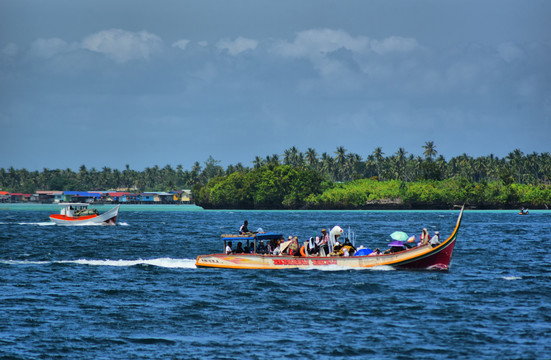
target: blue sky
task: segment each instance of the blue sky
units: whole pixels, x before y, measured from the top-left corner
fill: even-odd
[[[518,147],[525,153],[551,151],[551,1],[455,1],[387,1],[308,0],[302,1],[142,1],[4,0],[0,4],[0,166],[26,169],[96,167],[143,169],[148,166],[183,165],[185,169],[212,156],[224,166],[240,162],[250,167],[255,156],[281,154],[292,145],[303,151],[310,147],[332,154],[339,145],[364,158],[380,145],[387,156],[402,147],[410,154],[421,155],[425,141],[434,141],[437,151],[448,159],[466,153],[472,156],[493,155],[503,157]]]

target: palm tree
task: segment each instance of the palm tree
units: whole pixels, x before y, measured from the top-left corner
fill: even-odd
[[[253,162],[253,168],[255,169],[259,169],[264,163],[263,159],[261,157],[257,156],[256,156]]]
[[[523,156],[524,156],[523,152],[519,149],[515,149],[514,151],[508,154],[506,158],[509,160],[509,163],[512,171],[518,174],[518,183],[521,183],[521,178],[523,170]]]
[[[396,158],[397,172],[397,177],[400,181],[405,179],[405,168],[407,151],[403,148],[401,146],[395,154]]]
[[[343,181],[345,177],[345,172],[346,154],[347,150],[344,147],[340,146],[336,149],[335,153],[336,157],[335,158],[335,162],[337,166],[336,173],[337,178],[341,181]]]
[[[432,161],[432,158],[438,153],[435,146],[433,141],[427,141],[424,146],[421,146],[425,149],[423,153],[423,154],[427,160]]]
[[[380,180],[381,178],[382,165],[384,158],[384,154],[382,150],[382,147],[378,147],[376,148],[375,148],[372,154],[374,156],[377,169],[377,176]]]
[[[313,169],[317,170],[318,166],[318,161],[317,157],[318,155],[315,149],[311,148],[308,148],[305,155],[306,160],[309,166]]]

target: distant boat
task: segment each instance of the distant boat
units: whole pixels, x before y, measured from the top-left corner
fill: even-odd
[[[449,237],[434,247],[430,244],[419,246],[388,254],[353,256],[346,257],[342,256],[303,256],[251,254],[222,254],[199,255],[196,261],[196,267],[209,267],[243,269],[279,269],[302,268],[326,268],[331,265],[355,268],[366,268],[378,266],[389,266],[400,269],[417,269],[448,270],[461,222],[464,208],[462,208],[458,217],[455,228]],[[257,241],[260,234],[256,234],[256,238],[244,236],[240,239],[237,235],[233,240]]]
[[[110,225],[116,225],[116,222],[120,206],[119,205],[102,214],[99,213],[97,209],[88,209],[89,204],[83,203],[60,203],[61,209],[60,214],[54,214],[50,215],[50,220],[58,225],[93,225],[97,224]]]

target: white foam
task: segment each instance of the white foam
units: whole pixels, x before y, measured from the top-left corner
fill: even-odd
[[[522,278],[523,277],[515,276],[505,276],[501,278],[508,281],[518,280],[521,280]]]
[[[156,259],[145,259],[129,260],[94,260],[82,259],[70,261],[58,261],[58,263],[73,263],[82,265],[101,266],[127,267],[131,266],[140,265],[149,265],[167,268],[196,268],[194,259],[183,259],[161,258]]]
[[[50,264],[53,262],[47,261],[34,261],[16,260],[0,260],[0,264],[15,265],[39,265]]]
[[[45,226],[51,226],[56,224],[54,223],[49,221],[47,222],[29,223],[23,222],[17,224],[19,225],[28,225]]]
[[[119,222],[119,224],[117,225],[124,226],[129,226],[129,224],[125,222]]]

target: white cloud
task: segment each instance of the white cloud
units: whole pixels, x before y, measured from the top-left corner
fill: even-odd
[[[218,49],[223,50],[227,50],[230,55],[237,55],[245,51],[250,50],[254,50],[258,45],[258,41],[251,39],[239,37],[234,40],[224,39],[220,40],[216,45]]]
[[[292,43],[282,41],[276,44],[272,49],[275,53],[283,56],[292,57],[317,58],[340,49],[344,49],[356,52],[361,52],[368,49],[369,41],[368,37],[353,37],[341,30],[323,29],[312,29],[304,31],[298,33],[295,39]]]
[[[162,40],[157,36],[146,31],[134,32],[130,32],[119,29],[112,29],[98,32],[87,37],[82,41],[82,48],[103,54],[119,63],[123,63],[131,60],[140,59],[148,59],[153,54],[160,51],[162,46]]]
[[[199,41],[198,44],[199,46],[204,47],[208,46],[208,42],[206,41]]]
[[[503,43],[498,46],[497,51],[501,58],[507,62],[512,62],[520,59],[525,56],[524,55],[524,51],[513,43]]]
[[[190,41],[188,40],[182,39],[177,41],[172,44],[172,47],[176,47],[182,50],[185,50]]]
[[[387,38],[380,41],[378,40],[372,40],[370,46],[372,50],[376,53],[383,55],[389,53],[402,53],[409,52],[419,46],[416,40],[411,38],[405,38],[396,36],[392,36]]]
[[[36,40],[31,44],[30,51],[31,54],[37,57],[46,59],[62,53],[68,52],[72,47],[65,41],[61,39],[57,38],[51,38],[45,39],[41,38]]]

